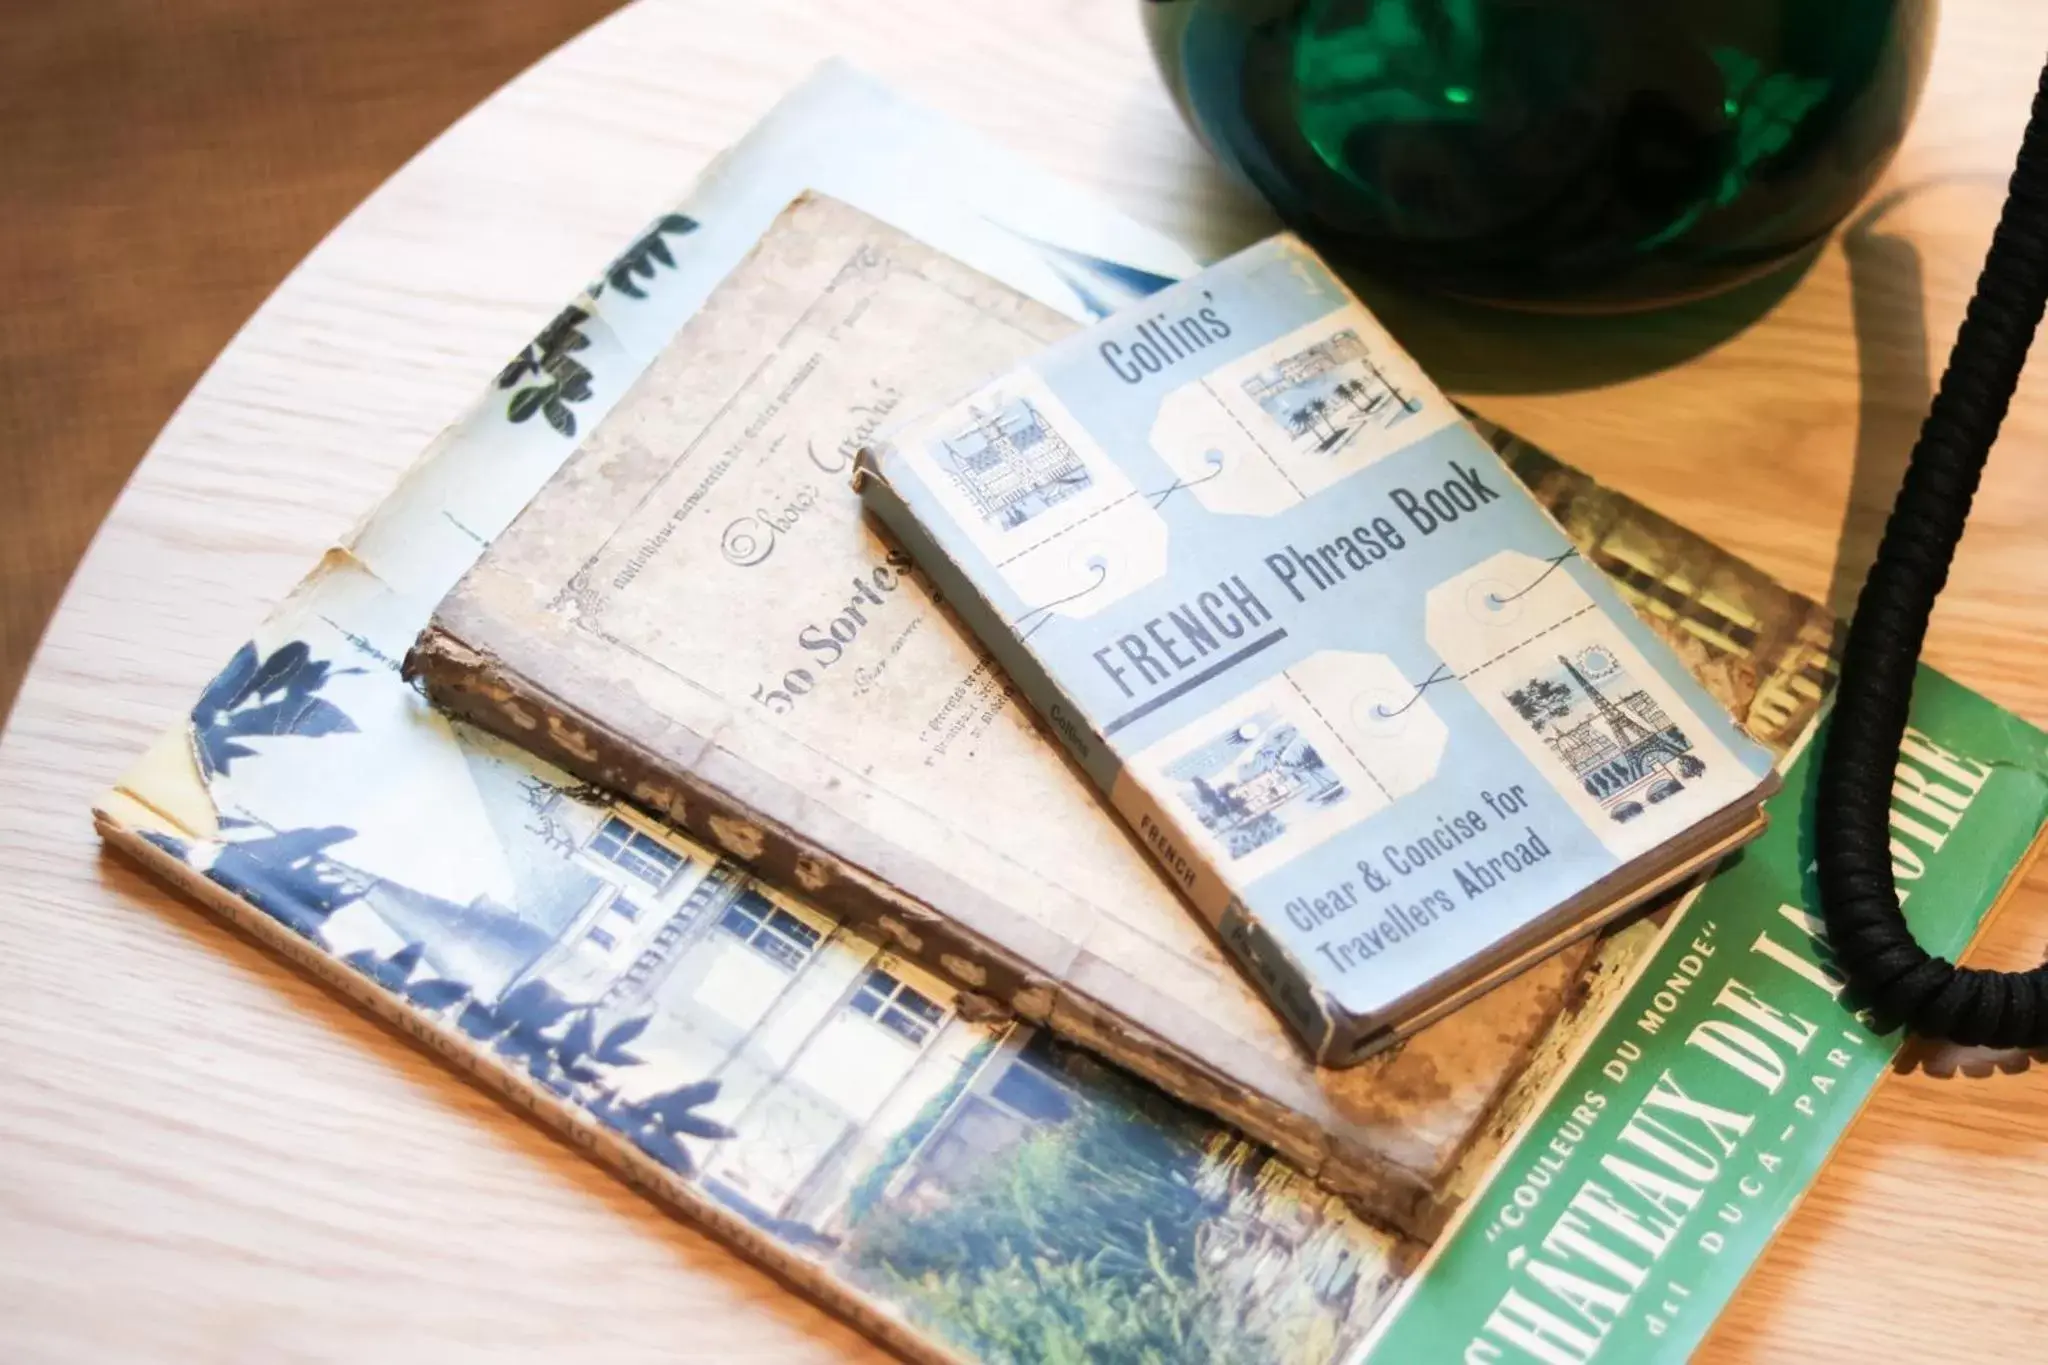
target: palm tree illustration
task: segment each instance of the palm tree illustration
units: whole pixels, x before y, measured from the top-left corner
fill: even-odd
[[[1383,385],[1369,384],[1365,379],[1354,377],[1341,383],[1335,392],[1360,416],[1369,417],[1383,408],[1393,392]]]
[[[1308,400],[1289,416],[1289,426],[1291,433],[1297,435],[1311,435],[1317,438],[1318,447],[1326,447],[1334,443],[1339,437],[1339,433],[1328,419],[1328,402],[1320,396]]]

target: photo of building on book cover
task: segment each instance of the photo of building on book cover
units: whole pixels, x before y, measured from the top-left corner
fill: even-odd
[[[399,997],[416,1015],[462,1034],[614,1131],[805,1260],[822,1265],[984,1359],[1036,1359],[1068,1342],[1098,1360],[1328,1361],[1355,1340],[1395,1281],[1400,1242],[1227,1128],[1027,1024],[964,1018],[950,986],[658,822],[480,730],[439,717],[389,666],[374,588],[339,568],[310,583],[298,607],[239,653],[193,709],[189,751],[219,813],[208,837],[154,829],[143,837]],[[298,802],[316,785],[319,823],[280,828],[267,818]],[[396,774],[411,786],[404,808],[385,798]]]

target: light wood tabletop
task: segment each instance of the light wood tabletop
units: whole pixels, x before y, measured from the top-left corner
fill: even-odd
[[[803,0],[641,0],[526,73],[449,131],[336,229],[246,325],[157,440],[70,587],[0,742],[0,1023],[0,1358],[8,1359],[880,1360],[880,1351],[98,847],[89,801],[181,712],[261,616],[619,243],[818,60],[838,53],[1211,256],[1255,238],[1270,220],[1217,174],[1174,116],[1144,54],[1135,2],[903,0],[882,7]],[[1992,227],[2048,38],[2048,6],[1950,0],[1917,123],[1872,203],[1796,275],[1658,317],[1570,322],[1507,318],[1390,298],[1387,319],[1444,385],[1492,417],[1819,596],[1854,580],[1953,335]],[[2037,1359],[2048,1322],[2034,1273],[2048,1205],[2048,1071],[2025,1058],[1915,1050],[1881,1090],[1710,1340],[1708,1360]],[[2048,723],[2048,366],[2036,366],[2016,402],[1930,641],[1932,663],[2037,723]],[[2048,873],[2036,872],[1974,955],[1980,965],[2030,966],[2048,938]]]

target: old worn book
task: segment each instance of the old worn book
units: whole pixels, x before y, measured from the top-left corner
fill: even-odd
[[[446,708],[663,817],[890,943],[905,958],[971,992],[976,1009],[1048,1026],[1238,1125],[1374,1215],[1419,1231],[1440,1219],[1445,1176],[1563,998],[1574,960],[1531,973],[1361,1069],[1323,1070],[1306,1057],[1015,698],[1005,674],[936,602],[928,581],[865,519],[847,480],[856,450],[885,423],[1008,368],[1073,329],[1071,321],[849,205],[814,194],[791,206],[439,607],[407,665]]]
[[[1385,1048],[1753,838],[1775,778],[1770,759],[1664,647],[1310,247],[1285,233],[1250,247],[892,428],[860,451],[855,487],[1047,721],[1047,726],[1320,1063],[1341,1066]]]
[[[914,1361],[1355,1361],[1369,1331],[1375,1360],[1562,1358],[1654,1363],[1684,1359],[1878,1077],[1897,1042],[1831,1006],[1802,924],[1796,814],[1808,788],[1796,767],[1777,823],[1716,898],[1604,937],[1446,1181],[1469,1212],[1434,1246],[1351,1212],[1280,1156],[1037,1026],[1004,1018],[895,949],[634,806],[433,707],[398,677],[397,658],[451,582],[631,385],[796,189],[815,184],[874,209],[1075,316],[1134,282],[1189,268],[1171,245],[842,69],[829,69],[797,92],[604,273],[235,654],[190,710],[95,806],[108,843],[632,1182]],[[1511,467],[1718,699],[1780,756],[1808,730],[1830,682],[1828,614],[1734,558],[1517,441],[1490,431]],[[1994,903],[2048,809],[2048,757],[2041,734],[1964,689],[1928,674],[1915,707],[1917,776],[1956,792],[1940,847],[1921,844],[1917,927],[1939,951],[1955,952]],[[1608,1155],[1640,1161],[1633,1120],[1665,1073],[1745,1118],[1744,1149],[1649,1210],[1628,1187],[1588,1191]],[[1773,1093],[1689,1040],[1700,1027],[1742,1022],[1721,1001],[1734,978],[1829,1031],[1827,1050],[1765,1039],[1786,1074]],[[1595,1299],[1533,1253],[1574,1216],[1603,1240]],[[1576,1214],[1584,1206],[1660,1219],[1646,1248],[1620,1224]],[[1747,1214],[1714,1255],[1695,1249],[1738,1198]],[[946,183],[955,203],[906,191],[906,166]],[[1702,933],[1722,947],[1704,970],[1692,955]],[[1580,1166],[1554,1177],[1561,1141]],[[1597,1092],[1600,1127],[1576,1116]],[[1691,972],[1683,1001],[1666,981]]]

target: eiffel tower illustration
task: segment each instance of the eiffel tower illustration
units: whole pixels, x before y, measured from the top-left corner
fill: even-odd
[[[1640,744],[1653,738],[1653,731],[1613,702],[1592,683],[1568,657],[1558,654],[1557,659],[1571,678],[1594,703],[1599,714],[1613,734],[1618,748],[1625,753],[1631,752]]]
[[[1662,763],[1652,764],[1653,755],[1672,760],[1683,760],[1690,746],[1683,736],[1653,728],[1610,699],[1565,655],[1557,655],[1558,661],[1572,680],[1593,702],[1600,718],[1608,727],[1632,776],[1640,779],[1654,767],[1661,768]]]

